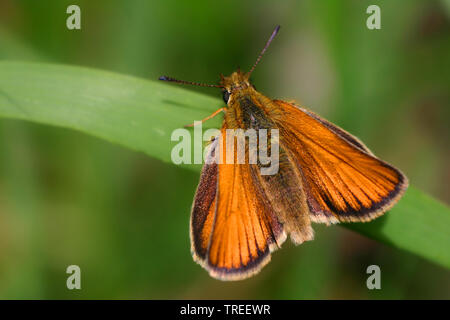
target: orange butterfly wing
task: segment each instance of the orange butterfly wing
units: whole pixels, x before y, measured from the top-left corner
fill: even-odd
[[[353,136],[309,111],[275,99],[270,117],[280,132],[280,167],[280,171],[273,176],[261,176],[252,164],[224,164],[225,155],[220,154],[225,145],[225,124],[221,132],[222,139],[217,138],[209,145],[206,164],[204,165],[191,212],[191,248],[194,260],[208,270],[211,276],[224,280],[236,280],[248,277],[258,272],[270,259],[270,253],[283,243],[288,232],[296,244],[312,239],[313,234],[308,221],[328,223],[355,221],[368,221],[382,214],[396,202],[407,188],[408,180],[400,171],[374,156],[364,144]],[[217,156],[223,161],[219,165],[210,160]],[[261,115],[254,114],[257,119],[263,119]]]
[[[375,157],[365,145],[353,136],[309,111],[279,100],[273,102],[281,108],[280,116],[275,119],[280,130],[281,145],[292,152],[294,160],[302,173],[311,214],[311,220],[315,222],[334,223],[341,221],[369,221],[382,214],[396,203],[408,186],[408,180],[398,169]]]
[[[270,252],[278,248],[286,237],[281,225],[273,214],[269,206],[262,197],[257,196],[259,191],[253,182],[249,164],[207,164],[203,167],[200,181],[194,201],[191,214],[191,249],[195,260],[209,271],[210,275],[221,280],[236,280],[248,277],[258,272],[270,259]],[[208,158],[215,157],[221,142],[225,145],[225,140],[217,138],[209,145]],[[222,137],[226,136],[222,128]]]

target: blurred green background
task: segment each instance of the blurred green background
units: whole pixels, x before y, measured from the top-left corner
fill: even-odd
[[[447,203],[450,199],[449,187],[450,49],[450,1],[257,1],[131,1],[1,0],[0,5],[0,58],[87,66],[152,79],[164,74],[187,80],[215,83],[220,73],[229,74],[239,66],[248,71],[276,23],[282,25],[281,32],[252,76],[258,90],[270,97],[294,99],[361,138],[377,155],[402,169],[413,185]],[[295,247],[287,241],[260,274],[248,280],[231,283],[214,280],[191,259],[188,228],[191,203],[198,180],[198,174],[73,131],[17,121],[1,119],[0,124],[0,298],[35,298],[39,299],[106,298],[192,299],[205,298],[261,299],[323,299],[328,298],[385,299],[450,298],[450,275],[448,271],[420,258],[373,241],[341,227],[314,226],[317,240]],[[66,7],[78,3],[82,13],[82,30],[66,29]],[[82,271],[81,290],[66,289],[66,266],[78,264]],[[380,265],[382,274],[382,290],[368,290],[366,268],[372,264]],[[366,9],[371,3],[381,6],[382,30],[368,30]],[[215,89],[191,88],[209,95],[221,97]]]

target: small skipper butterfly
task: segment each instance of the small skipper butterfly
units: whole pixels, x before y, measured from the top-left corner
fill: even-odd
[[[404,193],[408,185],[408,178],[396,168],[376,157],[359,139],[310,111],[294,104],[280,100],[273,100],[258,92],[248,79],[271,42],[281,27],[277,26],[249,72],[244,73],[239,70],[227,77],[221,76],[220,84],[212,85],[183,81],[163,76],[159,80],[221,88],[226,105],[202,121],[224,112],[221,137],[227,129],[279,129],[279,167],[277,173],[272,175],[262,175],[259,169],[262,164],[204,163],[199,183],[192,206],[190,228],[191,248],[194,260],[206,269],[212,277],[222,280],[241,280],[255,274],[270,261],[271,252],[281,247],[288,234],[296,245],[313,239],[314,234],[310,222],[330,224],[341,222],[368,222],[380,216],[394,205]],[[208,145],[207,157],[213,157],[220,146],[217,139]]]

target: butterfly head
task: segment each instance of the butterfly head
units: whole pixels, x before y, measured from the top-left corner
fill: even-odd
[[[238,67],[238,70],[227,77],[221,75],[220,85],[223,89],[223,99],[225,103],[228,103],[230,96],[237,92],[237,91],[241,91],[248,88],[252,86],[249,80],[249,73],[243,73]]]

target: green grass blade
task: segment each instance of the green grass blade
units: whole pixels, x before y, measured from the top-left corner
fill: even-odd
[[[450,209],[446,205],[427,195],[414,187],[410,186],[401,200],[385,215],[369,223],[346,224],[345,226],[371,238],[401,249],[411,252],[434,262],[450,268]]]
[[[156,81],[150,81],[93,69],[47,64],[12,62],[0,62],[0,117],[26,120],[73,129],[113,142],[164,161],[169,162],[171,149],[175,143],[170,141],[172,131],[195,120],[203,118],[222,105],[220,100],[190,91],[183,88]],[[445,205],[424,194],[411,186],[403,198],[389,213],[373,222],[365,224],[350,224],[346,226],[367,236],[398,248],[406,250],[436,263],[450,268],[450,209]],[[208,121],[208,126],[219,126],[219,119]],[[196,171],[200,166],[188,166]]]
[[[150,81],[99,70],[50,64],[29,63],[2,61],[0,65],[0,117],[21,119],[73,129],[113,142],[134,150],[142,152],[169,163],[171,148],[177,143],[170,140],[172,131],[196,120],[203,118],[223,105],[218,99],[193,92],[178,85],[172,85],[159,81]],[[208,126],[219,125],[219,119],[208,120]],[[199,166],[188,166],[194,169]]]

